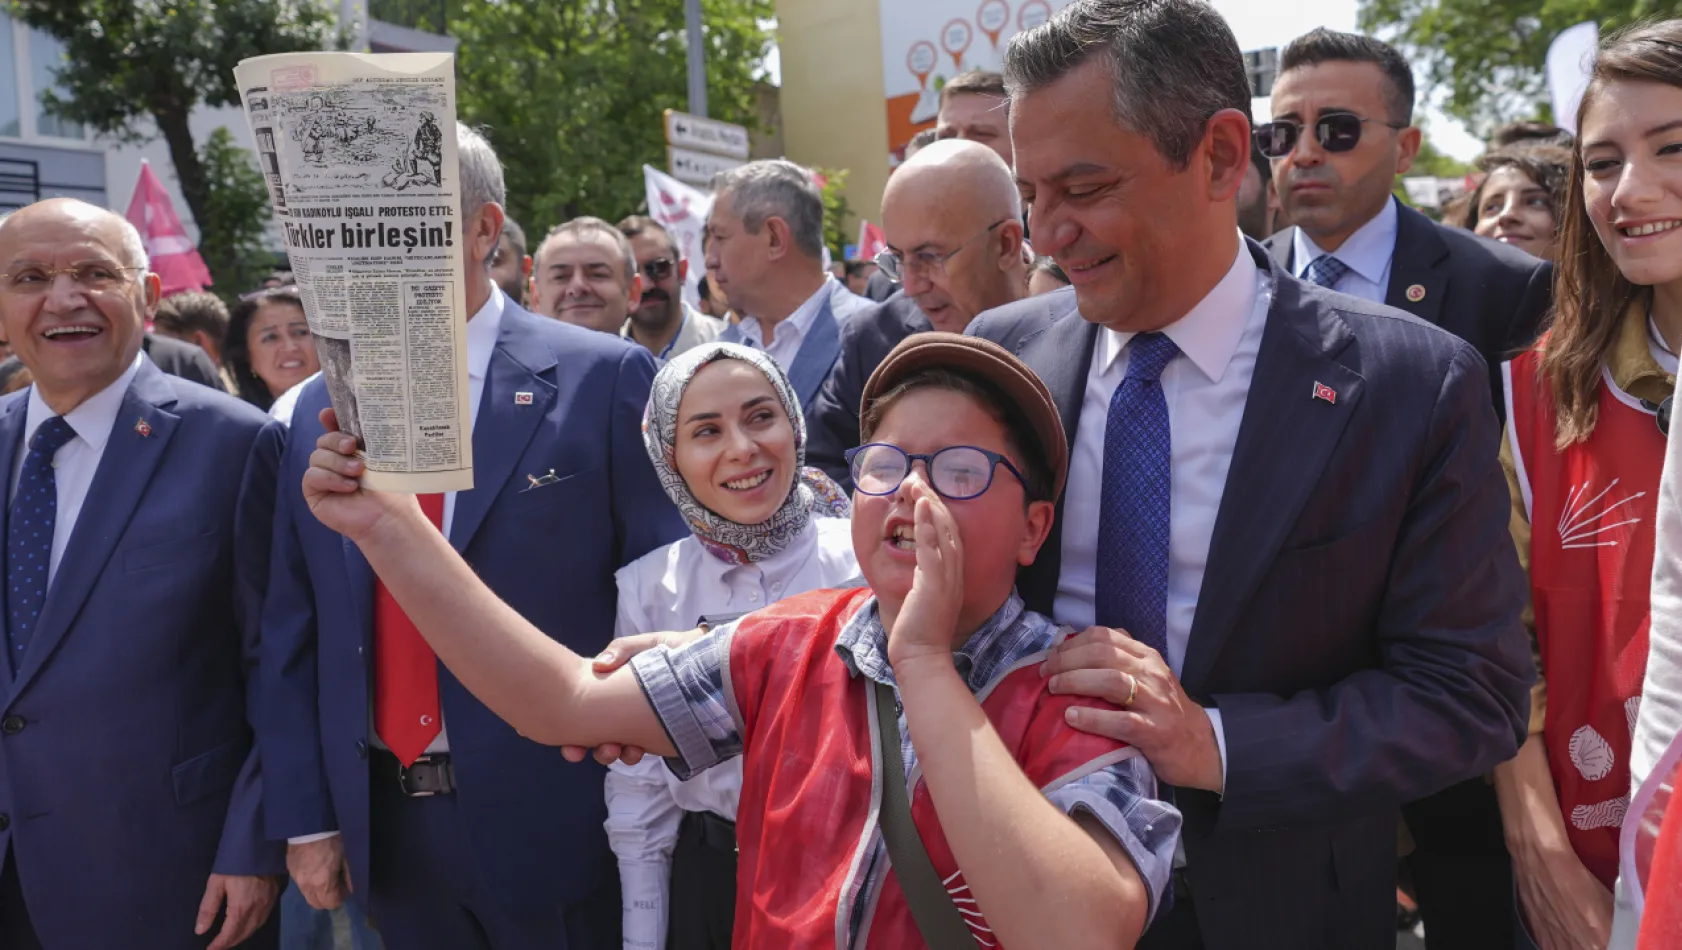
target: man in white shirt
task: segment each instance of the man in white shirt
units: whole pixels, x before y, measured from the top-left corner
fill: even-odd
[[[1071,439],[1071,471],[1052,536],[1018,581],[1028,605],[1083,631],[1057,648],[1047,665],[1052,691],[1101,696],[1124,710],[1077,710],[1070,722],[1137,747],[1173,792],[1186,822],[1173,906],[1143,937],[1145,950],[1345,950],[1394,946],[1396,807],[1482,773],[1513,753],[1526,728],[1531,661],[1519,615],[1525,588],[1506,529],[1508,507],[1483,361],[1466,343],[1394,310],[1298,282],[1239,234],[1236,197],[1250,161],[1249,84],[1237,40],[1217,13],[1201,0],[1077,0],[1043,26],[1016,37],[1006,58],[1017,181],[1034,220],[1036,244],[1067,272],[1074,286],[980,315],[967,331],[1010,347],[1047,382]]]
[[[0,669],[0,945],[12,950],[113,945],[158,950],[275,946],[275,926],[266,926],[285,864],[282,846],[267,840],[260,818],[263,780],[247,710],[282,429],[248,404],[218,391],[167,376],[142,353],[142,323],[158,301],[159,285],[135,228],[111,212],[71,199],[51,199],[26,207],[0,222],[0,332],[35,378],[30,388],[0,400],[0,471],[7,473],[7,505],[0,510],[5,538],[5,660]]]
[[[804,407],[809,407],[840,353],[840,324],[872,303],[854,294],[824,268],[823,211],[821,196],[810,171],[784,159],[752,162],[720,174],[711,184],[715,195],[707,226],[707,268],[714,285],[724,293],[742,321],[726,330],[718,339],[763,349],[784,367]]]

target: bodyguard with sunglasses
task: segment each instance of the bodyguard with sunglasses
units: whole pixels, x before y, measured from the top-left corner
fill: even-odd
[[[688,350],[717,338],[728,325],[724,320],[698,312],[684,301],[683,292],[689,268],[677,242],[661,224],[649,217],[634,214],[619,221],[616,228],[630,241],[643,289],[640,304],[631,311],[620,332],[621,337],[643,346],[651,352],[659,365]]]
[[[1280,73],[1272,91],[1273,121],[1256,126],[1255,145],[1270,158],[1285,221],[1292,224],[1266,242],[1275,259],[1295,276],[1341,292],[1408,311],[1471,342],[1489,363],[1491,395],[1498,417],[1503,415],[1498,365],[1531,342],[1551,299],[1551,267],[1510,247],[1435,223],[1391,196],[1395,178],[1409,170],[1421,145],[1421,131],[1411,126],[1415,92],[1410,66],[1391,46],[1367,37],[1318,29],[1291,42],[1281,54]]]

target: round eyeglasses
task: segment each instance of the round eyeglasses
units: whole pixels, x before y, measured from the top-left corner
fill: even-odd
[[[1002,465],[1027,489],[1026,479],[1017,467],[1003,455],[973,446],[951,446],[930,454],[907,453],[898,446],[886,443],[869,443],[845,452],[855,489],[862,494],[877,496],[892,495],[910,473],[913,462],[920,460],[925,463],[930,483],[936,493],[947,499],[958,501],[976,498],[989,490],[997,467]]]

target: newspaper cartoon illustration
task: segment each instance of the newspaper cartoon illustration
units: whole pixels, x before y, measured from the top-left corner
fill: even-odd
[[[298,53],[252,58],[235,70],[273,203],[341,429],[359,439],[370,485],[383,490],[426,492],[460,490],[472,486],[472,450],[465,348],[466,313],[452,59],[448,54]]]

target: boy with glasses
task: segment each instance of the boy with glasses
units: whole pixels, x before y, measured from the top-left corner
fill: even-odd
[[[1064,726],[1074,700],[1047,691],[1038,664],[1065,631],[1024,607],[1013,586],[1017,567],[1032,562],[1050,529],[1068,467],[1068,447],[1051,394],[1025,365],[992,342],[928,332],[906,340],[883,361],[864,388],[863,446],[850,457],[858,483],[852,526],[854,547],[869,590],[817,592],[790,598],[676,649],[656,648],[606,677],[528,625],[480,584],[407,499],[360,490],[354,447],[337,432],[322,436],[305,480],[306,499],[324,523],[356,541],[439,656],[464,684],[524,734],[550,744],[628,742],[672,757],[675,770],[688,774],[743,754],[737,946],[918,947],[943,920],[990,946],[1133,946],[1163,894],[1180,826],[1177,811],[1156,799],[1154,773],[1133,749]],[[922,877],[905,857],[914,841],[927,851]]]

